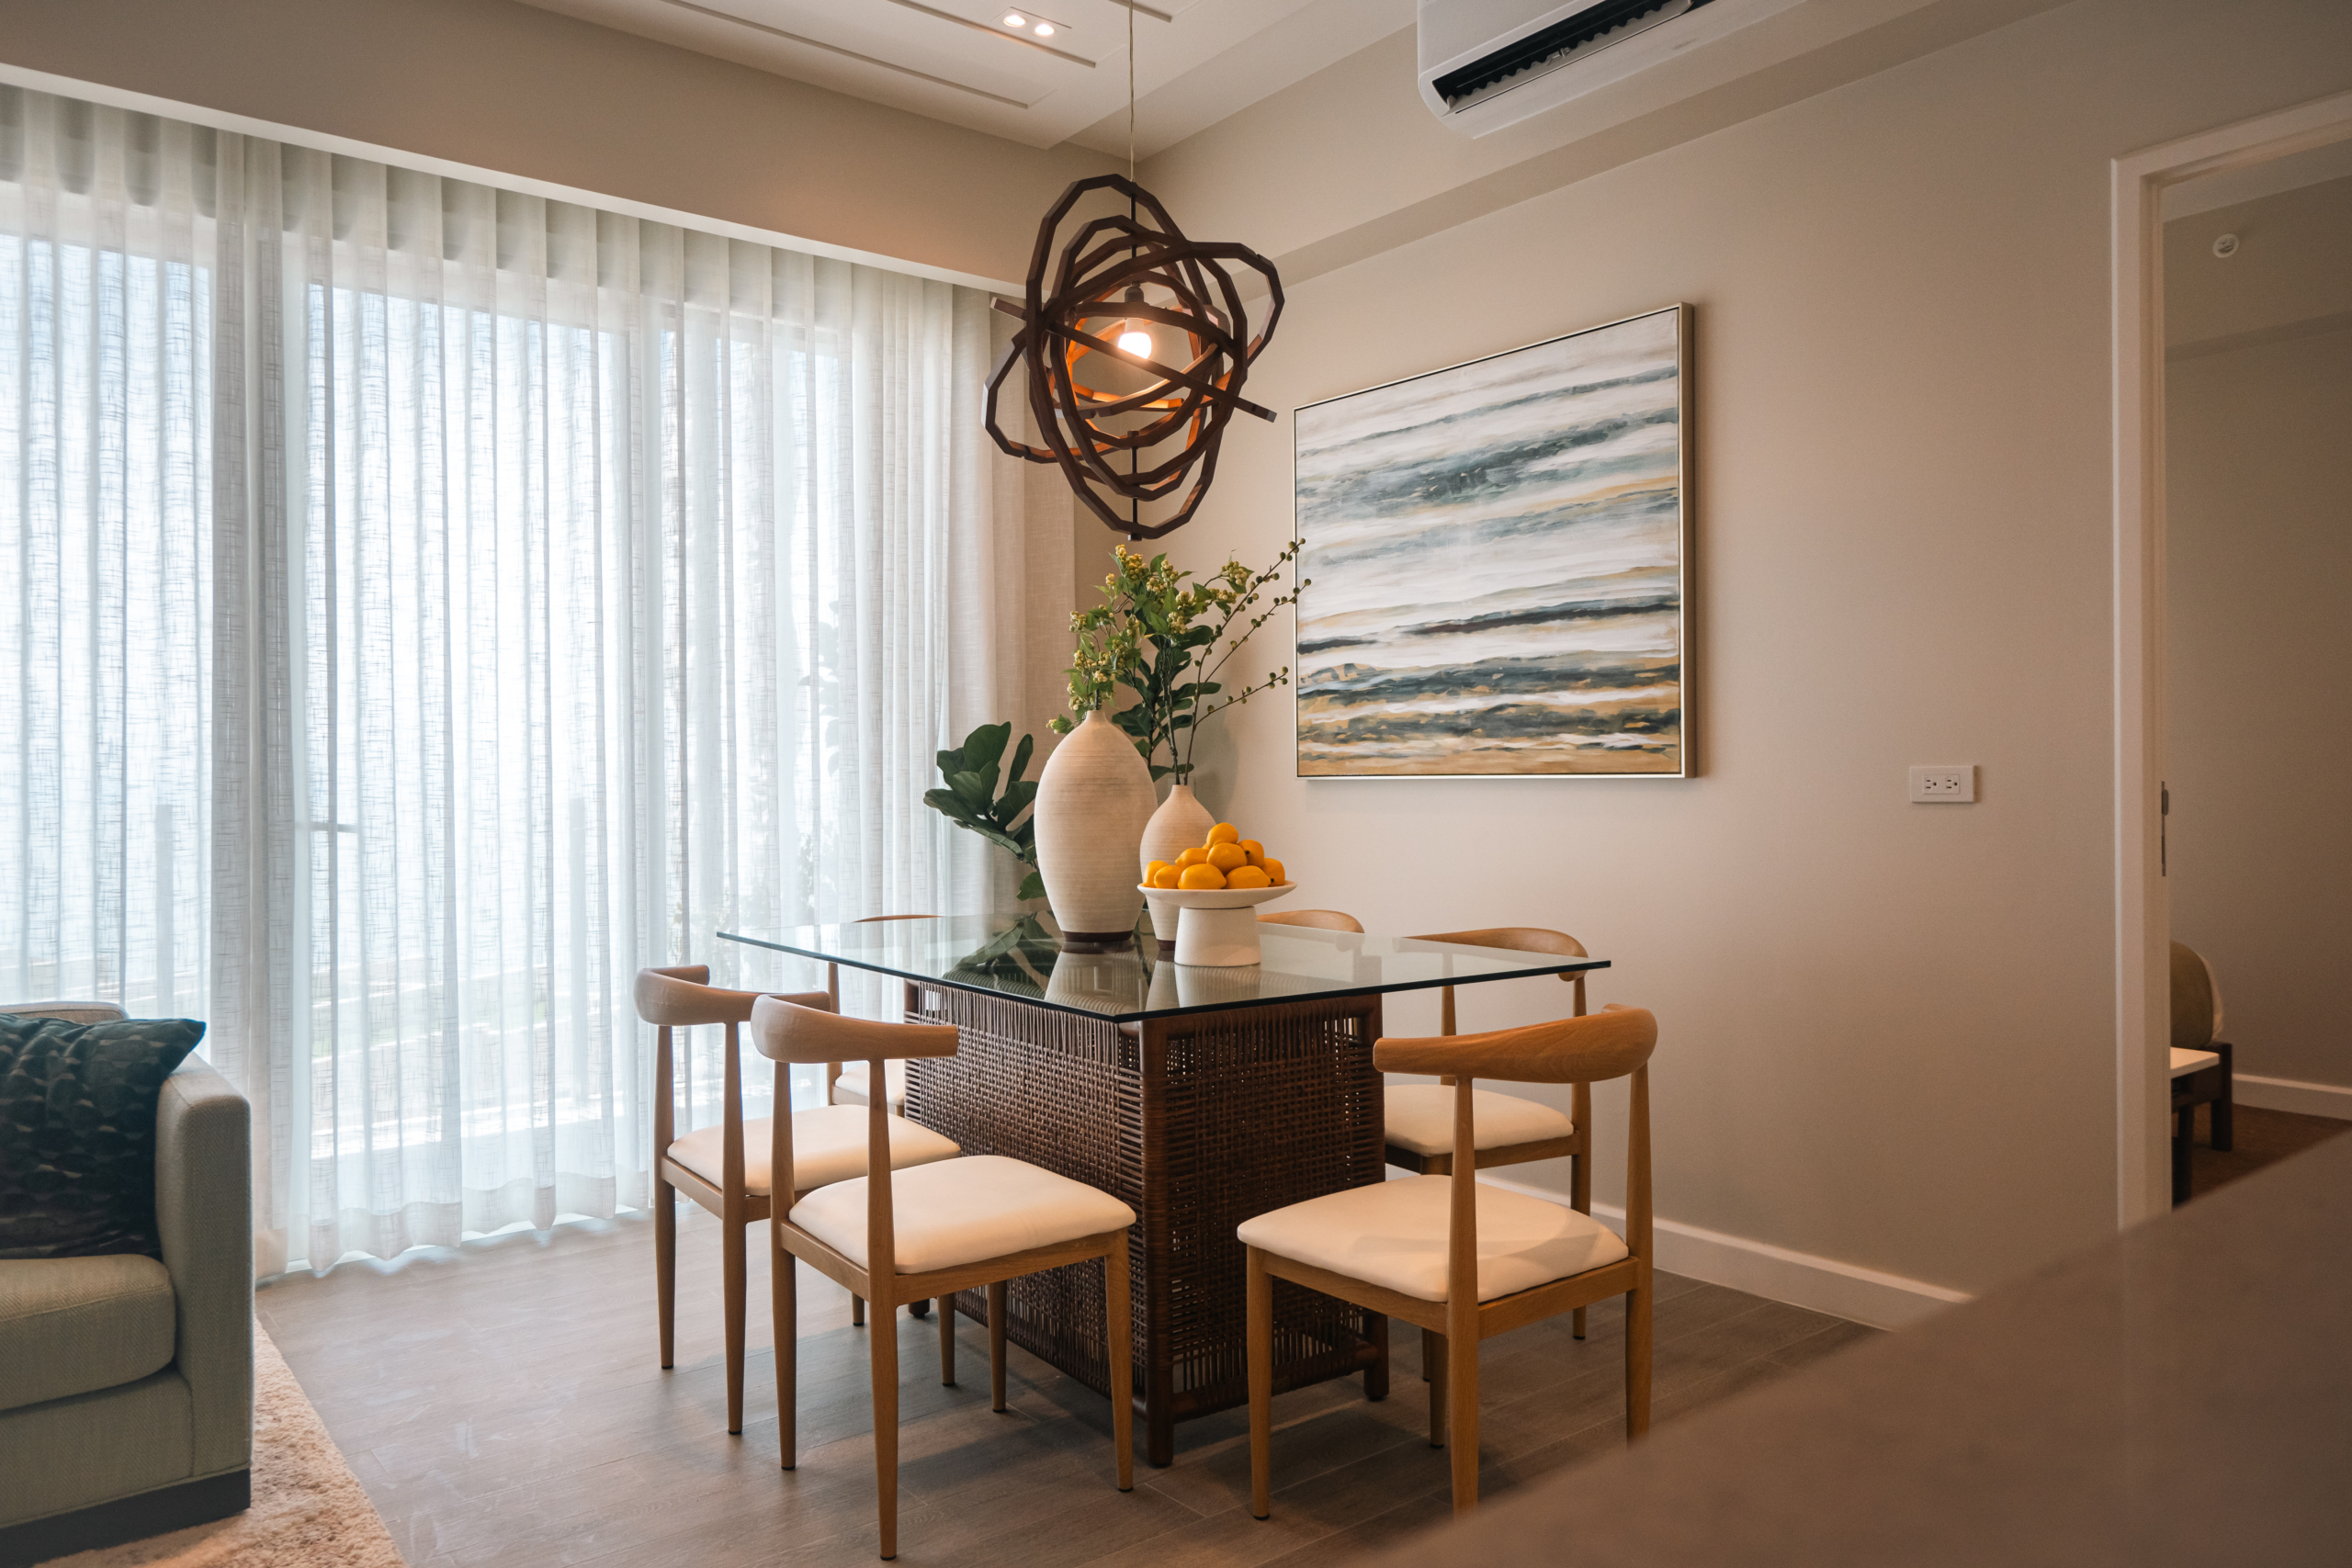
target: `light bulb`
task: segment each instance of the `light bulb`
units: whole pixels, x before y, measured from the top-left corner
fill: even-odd
[[[1003,19],[1003,26],[1013,28],[1019,28],[1027,26],[1026,17],[1016,12],[1006,14]]]
[[[1055,36],[1056,28],[1050,23],[1039,22],[1035,28],[1035,35],[1041,38]]]
[[[1154,351],[1154,341],[1150,333],[1130,323],[1117,337],[1116,345],[1123,352],[1142,359],[1148,359]]]

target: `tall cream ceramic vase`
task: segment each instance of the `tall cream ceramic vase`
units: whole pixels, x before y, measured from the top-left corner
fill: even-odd
[[[1057,744],[1041,775],[1034,812],[1038,870],[1066,950],[1083,952],[1123,944],[1131,939],[1144,900],[1137,887],[1138,849],[1156,795],[1148,767],[1129,739],[1098,709]]]
[[[1203,845],[1216,818],[1197,799],[1189,784],[1174,784],[1167,800],[1160,804],[1145,829],[1139,852],[1139,870],[1156,860],[1173,863],[1183,849]],[[1154,901],[1151,906],[1155,935],[1163,942],[1173,942],[1177,933],[1177,908]]]

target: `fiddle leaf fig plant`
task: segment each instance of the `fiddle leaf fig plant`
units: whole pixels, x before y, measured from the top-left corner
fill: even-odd
[[[1011,738],[1011,723],[979,726],[956,748],[937,751],[935,761],[947,787],[927,790],[923,801],[959,827],[974,832],[1010,853],[1028,870],[1015,895],[1024,900],[1044,897],[1043,882],[1037,872],[1032,810],[1038,784],[1023,777],[1034,752],[1034,737],[1023,735],[1013,755],[1002,788],[999,790],[1000,764]]]

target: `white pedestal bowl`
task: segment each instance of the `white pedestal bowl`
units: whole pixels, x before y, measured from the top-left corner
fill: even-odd
[[[1295,891],[1297,884],[1288,883],[1261,888],[1182,889],[1141,888],[1157,919],[1163,909],[1177,917],[1174,961],[1179,965],[1229,967],[1260,964],[1261,956],[1255,907]]]

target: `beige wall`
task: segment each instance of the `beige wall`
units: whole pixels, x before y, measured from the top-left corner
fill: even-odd
[[[2340,180],[2167,225],[2167,307],[2176,348],[2167,366],[2170,864],[2174,932],[2216,965],[2241,1073],[2352,1088],[2352,818],[2345,810],[2352,772],[2352,181]],[[2210,255],[2212,234],[2240,232],[2244,248],[2224,263]],[[2285,319],[2296,306],[2312,318],[2299,328]]]
[[[505,0],[0,0],[0,62],[993,278],[1016,279],[1026,271],[1037,218],[1070,180],[1113,167],[1112,159],[1071,146],[1039,151]]]
[[[1204,795],[1284,856],[1307,904],[1340,908],[1391,931],[1515,921],[1570,929],[1615,963],[1596,997],[1654,1006],[1664,1028],[1655,1082],[1659,1213],[1685,1224],[1972,1291],[2112,1229],[2114,1191],[2108,160],[2144,145],[2352,85],[2352,8],[2331,3],[2082,0],[1311,279],[1297,288],[1251,394],[1279,410],[1682,299],[1696,306],[1698,764],[1693,781],[1298,781],[1286,701],[1243,709],[1202,781]],[[1292,520],[1289,416],[1273,428],[1237,421],[1211,503],[1176,543],[1187,565],[1272,556]],[[1279,192],[1363,181],[1347,137],[1258,144],[1178,208],[1191,232],[1251,241],[1237,214]],[[1346,62],[1295,88],[1284,112],[1336,126],[1425,114],[1407,80],[1346,84]],[[1975,761],[1982,799],[1970,807],[1907,805],[1906,764]],[[1535,1019],[1558,1007],[1557,986],[1466,995],[1465,1028]],[[1623,1098],[1602,1096],[1600,1194],[1619,1189]],[[1433,1005],[1404,997],[1389,1010],[1393,1032],[1433,1028]]]

